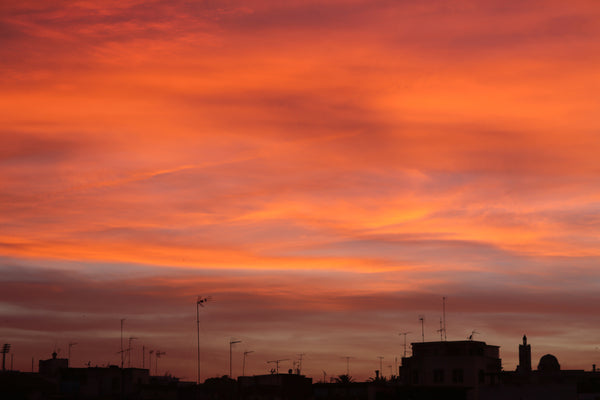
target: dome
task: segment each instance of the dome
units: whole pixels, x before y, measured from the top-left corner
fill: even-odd
[[[554,355],[550,354],[547,354],[542,357],[541,358],[538,365],[537,370],[543,372],[556,372],[560,371],[560,365],[557,359]]]

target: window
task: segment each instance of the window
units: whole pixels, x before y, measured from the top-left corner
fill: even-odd
[[[464,381],[464,374],[463,369],[454,369],[452,372],[452,379],[453,383],[463,383]]]
[[[444,370],[442,369],[437,369],[432,372],[434,372],[433,377],[434,375],[434,383],[443,383],[444,381]]]
[[[485,383],[485,374],[484,370],[479,370],[479,383],[481,384]]]

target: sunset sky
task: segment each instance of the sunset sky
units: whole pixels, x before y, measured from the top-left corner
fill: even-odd
[[[64,358],[73,341],[71,366],[120,364],[120,319],[125,318],[125,338],[133,337],[132,365],[141,366],[141,347],[167,352],[158,362],[158,374],[169,372],[187,381],[196,379],[196,296],[213,297],[201,311],[202,379],[229,374],[229,339],[243,340],[234,346],[234,376],[241,375],[242,351],[248,350],[247,374],[269,373],[269,360],[282,359],[283,372],[303,353],[303,372],[317,379],[346,373],[346,356],[350,356],[350,374],[359,381],[373,376],[381,355],[386,376],[403,354],[403,331],[409,342],[421,340],[420,314],[425,316],[425,340],[438,340],[443,295],[447,300],[447,340],[464,340],[475,330],[475,339],[499,346],[504,370],[514,370],[522,334],[528,334],[535,366],[543,354],[554,353],[563,368],[588,369],[600,360],[600,4],[597,0],[458,1],[356,0],[306,1],[170,0],[1,1],[0,5],[0,343],[11,343],[15,369],[31,371],[31,360],[47,359],[55,348]]]

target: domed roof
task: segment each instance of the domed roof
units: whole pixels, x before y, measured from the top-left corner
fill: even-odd
[[[554,355],[550,354],[547,354],[542,357],[541,358],[538,365],[537,370],[543,372],[556,372],[560,371],[560,365],[557,359]]]

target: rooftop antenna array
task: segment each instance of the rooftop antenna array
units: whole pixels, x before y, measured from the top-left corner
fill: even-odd
[[[440,316],[440,329],[437,330],[438,333],[440,333],[440,341],[443,341],[443,330],[444,332],[442,319]]]
[[[283,361],[287,361],[290,359],[279,359],[277,360],[267,361],[267,363],[275,363],[276,365],[276,374],[279,374],[279,363]]]
[[[199,316],[199,307],[204,307],[204,304],[210,300],[212,300],[210,296],[206,297],[198,296],[196,301],[197,331],[197,384],[200,384],[200,334],[199,329],[200,325]]]
[[[406,338],[409,333],[412,333],[410,332],[403,332],[399,333],[400,336],[404,336],[404,351],[403,355],[404,359],[406,357],[407,349],[407,345]]]

